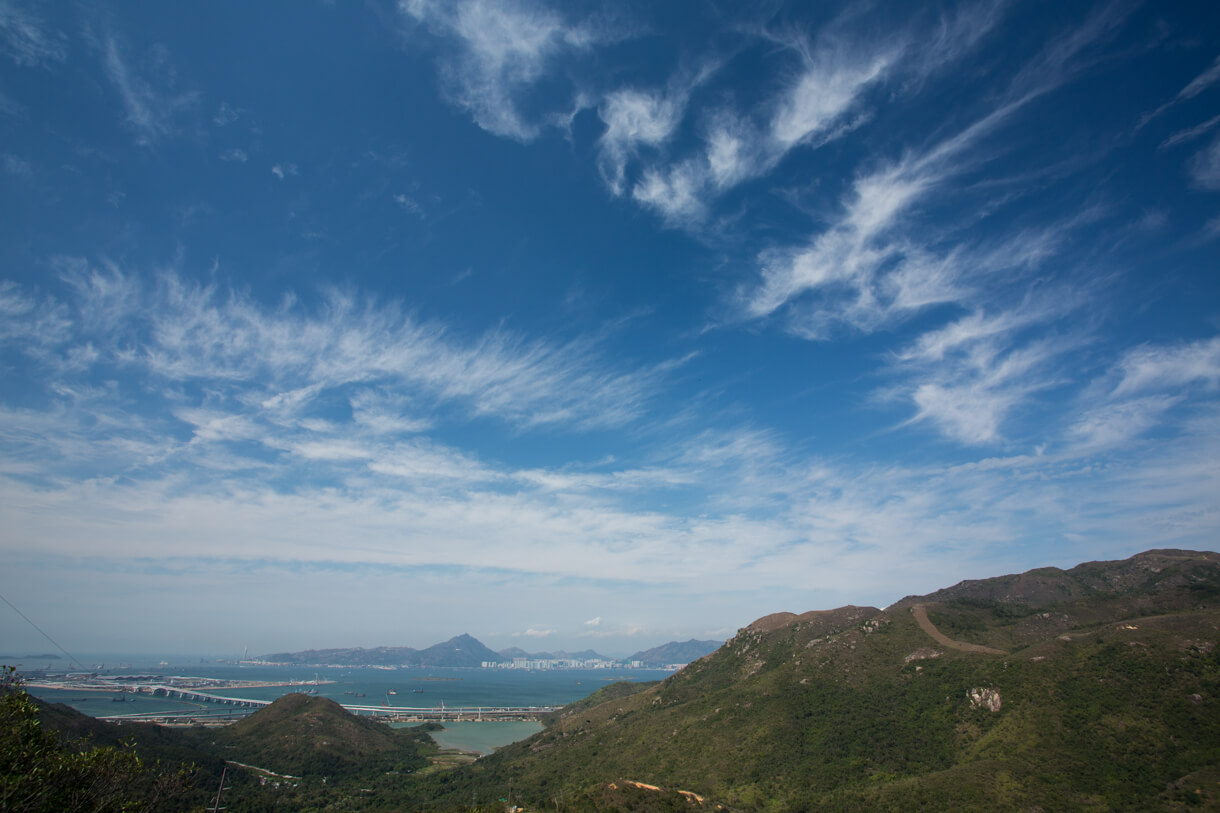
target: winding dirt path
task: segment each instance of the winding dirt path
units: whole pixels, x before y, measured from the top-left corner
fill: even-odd
[[[943,646],[960,651],[984,654],[1003,655],[1008,654],[1006,651],[975,644],[950,639],[938,630],[929,619],[924,605],[919,604],[912,607],[912,612],[920,628],[931,637]]]

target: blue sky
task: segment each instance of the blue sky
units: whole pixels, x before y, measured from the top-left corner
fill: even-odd
[[[453,2],[79,4],[0,1],[0,591],[67,648],[85,651],[266,652],[325,646],[427,645],[467,631],[494,648],[634,650],[675,639],[723,637],[768,612],[888,602],[971,578],[1129,555],[1153,547],[1216,548],[1220,516],[1220,13],[1209,4],[984,2],[801,4]],[[13,612],[0,613],[0,650],[44,651],[48,644]]]

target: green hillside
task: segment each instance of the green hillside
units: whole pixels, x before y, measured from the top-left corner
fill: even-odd
[[[926,597],[911,597],[884,611],[855,607],[796,615],[769,616],[743,629],[720,650],[655,686],[590,707],[572,706],[541,734],[431,782],[437,802],[503,797],[511,784],[515,798],[538,808],[603,809],[725,806],[742,810],[1063,810],[1149,810],[1220,806],[1220,661],[1214,645],[1220,636],[1220,554],[1154,550],[1129,560],[966,583]]]
[[[396,730],[366,717],[355,716],[327,698],[290,693],[244,719],[211,732],[216,750],[228,759],[294,776],[344,776],[356,774],[370,775],[390,771],[408,772],[423,767],[427,762],[418,754],[417,737],[409,730]]]

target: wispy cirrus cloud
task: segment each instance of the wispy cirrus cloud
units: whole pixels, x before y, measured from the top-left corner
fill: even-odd
[[[214,125],[218,127],[224,127],[238,120],[242,114],[242,111],[233,107],[226,102],[222,101],[212,119]]]
[[[669,225],[696,229],[706,218],[709,204],[731,187],[770,172],[788,152],[798,147],[815,147],[842,136],[854,126],[847,118],[867,89],[882,79],[897,57],[897,51],[874,47],[854,50],[845,43],[821,44],[817,48],[799,39],[786,44],[800,58],[801,70],[766,106],[759,117],[722,107],[704,114],[702,148],[694,155],[673,163],[648,162],[631,190],[634,200],[660,215]],[[611,189],[617,194],[622,189],[627,153],[618,150]],[[616,125],[602,113],[612,133]]]
[[[1193,140],[1205,134],[1215,128],[1220,122],[1220,114],[1198,125],[1176,132],[1161,143],[1160,148],[1164,149]]]
[[[892,286],[897,292],[914,284],[932,295],[920,297],[926,305],[952,300],[951,276],[952,252],[946,254],[903,225],[916,205],[932,193],[992,158],[981,145],[1036,100],[1068,82],[1091,64],[1090,47],[1110,37],[1124,20],[1123,9],[1109,9],[1092,15],[1079,27],[1054,40],[1015,74],[993,109],[949,137],[858,174],[844,200],[842,213],[804,247],[769,251],[761,256],[761,281],[737,292],[742,309],[753,318],[769,315],[808,291],[825,290],[830,302],[824,307],[815,302],[813,330],[801,325],[805,318],[797,319],[796,331],[815,337],[826,336],[816,322],[841,312],[863,314],[863,318],[848,317],[848,321],[869,330],[887,322],[876,315],[893,313],[904,301],[881,289]],[[907,275],[905,285],[895,272]],[[921,284],[939,279],[941,284]]]
[[[1119,363],[1118,368],[1122,371],[1121,378],[1113,391],[1114,396],[1126,396],[1158,390],[1178,390],[1192,384],[1200,384],[1212,390],[1220,386],[1220,338],[1212,338],[1172,347],[1160,346],[1146,346],[1129,351]]]
[[[1206,189],[1220,189],[1220,138],[1216,138],[1207,146],[1198,152],[1188,163],[1188,171],[1196,186]]]
[[[598,162],[603,179],[615,195],[623,194],[627,164],[641,146],[656,147],[668,141],[679,125],[683,117],[691,88],[680,83],[675,87],[651,92],[633,88],[620,89],[607,94],[599,109],[599,114],[607,128],[599,140],[600,151]]]
[[[149,146],[176,132],[178,115],[195,108],[199,100],[198,94],[192,91],[180,92],[172,87],[173,70],[169,69],[170,56],[167,50],[159,46],[148,51],[149,72],[141,71],[131,63],[119,38],[112,33],[104,33],[96,44],[104,72],[117,93],[123,106],[125,124],[133,131],[138,145]]]
[[[1046,335],[1045,327],[1080,304],[1070,296],[1061,295],[990,313],[976,311],[917,337],[913,343],[895,354],[891,371],[899,381],[886,391],[888,396],[909,400],[916,410],[910,422],[928,422],[952,440],[971,445],[992,443],[1002,439],[1005,420],[1033,394],[1059,383],[1054,374],[1054,362],[1080,345],[1080,335]]]
[[[1056,360],[1083,340],[1083,334],[1046,336],[1045,330],[1080,298],[1062,294],[1052,305],[1044,296],[1032,303],[1022,280],[1033,281],[1032,273],[1061,252],[1072,235],[1104,215],[1104,208],[1088,207],[1032,225],[982,231],[962,228],[926,210],[951,190],[970,195],[969,176],[994,159],[998,147],[987,147],[996,135],[1017,120],[1031,104],[1078,75],[1093,63],[1092,46],[1111,37],[1124,18],[1120,10],[1097,13],[1046,46],[1013,76],[990,110],[953,134],[858,173],[842,200],[842,210],[804,246],[770,249],[759,255],[760,279],[738,289],[735,304],[746,319],[781,317],[788,333],[822,342],[844,332],[872,333],[894,327],[937,305],[968,313],[930,328],[894,356],[893,383],[880,389],[888,398],[897,395],[914,407],[913,423],[925,423],[956,442],[973,445],[1003,441],[1003,425],[1036,394],[1059,385]]]
[[[616,500],[513,490],[465,479],[455,484],[370,477],[335,455],[313,458],[310,466],[346,473],[339,489],[327,481],[288,484],[278,467],[246,470],[210,466],[208,488],[183,489],[182,473],[164,478],[147,469],[120,477],[61,477],[52,484],[35,485],[19,468],[20,458],[7,454],[0,485],[0,514],[11,534],[49,555],[80,556],[100,547],[124,559],[194,556],[377,567],[441,567],[512,573],[515,589],[538,578],[614,580],[617,599],[662,586],[676,594],[767,588],[787,602],[816,591],[863,600],[858,591],[867,583],[870,600],[890,600],[925,583],[930,590],[948,578],[972,576],[971,561],[1018,544],[1046,545],[1048,557],[1062,534],[1094,538],[1099,548],[1141,550],[1152,540],[1199,542],[1216,528],[1216,515],[1198,514],[1213,499],[1218,475],[1206,454],[1216,449],[1216,428],[1197,427],[1188,436],[1110,457],[1105,466],[1091,467],[1088,456],[1030,455],[951,466],[866,466],[800,456],[768,465],[766,478],[737,478],[731,467],[701,476],[697,501],[689,510],[644,510]],[[0,440],[11,450],[14,415],[0,414]],[[55,434],[56,416],[32,416],[43,438]],[[114,458],[97,457],[95,463],[113,471]]]
[[[2,156],[2,165],[5,172],[10,175],[20,177],[28,176],[32,174],[32,167],[28,161],[18,156],[5,152]]]
[[[751,111],[723,105],[701,111],[702,145],[693,155],[671,162],[647,162],[642,169],[631,193],[637,202],[659,215],[668,225],[698,231],[706,223],[712,203],[735,186],[770,174],[792,151],[818,148],[845,137],[870,119],[869,94],[887,84],[906,85],[902,92],[912,92],[920,82],[971,51],[999,23],[1004,3],[978,3],[930,23],[922,21],[887,27],[889,33],[851,31],[856,15],[847,13],[831,23],[812,40],[800,34],[759,31],[758,36],[776,45],[782,54],[795,56],[797,65],[780,80],[775,93]],[[925,47],[929,40],[936,42],[936,48]]]
[[[604,40],[617,38],[621,35],[592,21],[570,23],[558,12],[527,0],[506,3],[475,0],[447,3],[430,0],[400,0],[399,9],[404,15],[426,25],[457,44],[456,52],[442,58],[442,87],[453,102],[469,111],[477,124],[488,132],[526,142],[538,135],[547,116],[531,117],[521,112],[522,98],[545,74],[552,61],[561,54],[583,51]]]
[[[802,51],[804,66],[797,80],[783,93],[769,122],[768,135],[782,152],[798,144],[819,140],[834,129],[857,104],[863,91],[884,77],[899,56],[898,49],[882,49],[873,54],[861,53],[847,43],[834,43]]]
[[[1008,414],[1033,392],[1051,385],[1042,371],[1048,361],[1064,352],[1063,344],[1047,342],[999,351],[996,347],[975,346],[972,353],[952,364],[939,366],[934,374],[914,387],[911,397],[918,410],[912,421],[930,421],[946,435],[967,444],[989,443],[999,438],[1001,426]]]
[[[64,62],[68,55],[67,37],[61,32],[51,30],[47,23],[34,11],[13,0],[3,0],[0,4],[0,49],[19,66],[30,67],[44,67]]]
[[[626,370],[606,363],[594,342],[583,340],[555,344],[496,329],[474,338],[458,338],[440,324],[420,321],[396,305],[333,290],[326,293],[322,306],[314,313],[290,301],[280,308],[267,308],[235,292],[191,283],[172,273],[163,274],[152,287],[112,266],[96,269],[78,260],[64,260],[58,263],[73,296],[68,302],[39,297],[9,282],[0,289],[0,305],[10,317],[5,323],[10,336],[38,337],[24,352],[57,355],[63,364],[72,350],[86,344],[96,348],[100,364],[117,365],[171,382],[211,383],[235,389],[281,411],[288,403],[298,409],[323,397],[323,391],[350,392],[358,419],[386,428],[410,426],[425,416],[394,416],[388,409],[395,399],[376,395],[380,387],[400,393],[399,401],[420,399],[420,404],[463,404],[470,414],[492,416],[523,426],[618,426],[637,419],[667,366]]]
[[[1195,185],[1204,189],[1220,189],[1220,138],[1216,138],[1187,161],[1186,169]],[[1220,57],[1216,57],[1212,64],[1181,89],[1175,97],[1142,118],[1136,129],[1144,127],[1150,121],[1168,110],[1201,94],[1220,83]],[[1180,130],[1167,138],[1161,143],[1160,148],[1165,149],[1193,140],[1213,130],[1220,122],[1220,116],[1215,116],[1200,124]]]
[[[1121,444],[1128,443],[1163,423],[1167,412],[1182,400],[1178,397],[1167,395],[1153,395],[1145,397],[1118,399],[1108,401],[1088,409],[1075,420],[1069,430],[1069,441],[1077,443],[1083,450],[1098,451],[1115,448]]]
[[[18,118],[24,113],[24,108],[0,89],[0,114],[14,118]]]
[[[72,332],[71,317],[67,309],[57,301],[40,298],[12,281],[0,281],[0,318],[0,340],[21,344],[27,352],[38,357],[66,340]]]
[[[1153,111],[1144,115],[1137,126],[1138,130],[1155,118],[1181,103],[1193,98],[1220,82],[1220,56],[1217,56],[1209,67],[1196,76],[1176,94],[1174,98],[1165,103]]]
[[[1156,544],[1197,544],[1217,531],[1215,457],[1220,426],[1170,424],[1183,393],[1212,398],[1216,377],[1215,340],[1133,349],[1118,359],[1102,393],[1118,393],[1108,414],[1089,399],[1076,426],[1043,440],[1059,451],[945,465],[855,462],[797,451],[779,431],[738,426],[708,428],[641,451],[623,443],[620,460],[567,458],[562,466],[521,466],[480,456],[432,431],[464,421],[438,406],[472,407],[487,383],[475,373],[452,398],[398,370],[426,365],[429,354],[461,362],[435,362],[456,377],[475,361],[471,343],[365,297],[333,295],[315,309],[290,301],[269,308],[235,291],[191,284],[172,276],[153,284],[117,271],[63,261],[71,295],[53,303],[11,283],[0,288],[8,339],[0,353],[31,353],[47,364],[40,408],[0,410],[0,548],[74,560],[104,551],[116,568],[158,566],[208,574],[227,567],[275,564],[300,572],[411,572],[427,591],[435,573],[519,594],[577,588],[587,601],[646,607],[655,595],[723,598],[698,602],[698,620],[732,626],[756,611],[760,589],[780,608],[895,600],[899,595],[994,572],[996,552],[1042,546],[1042,560],[1061,564],[1058,543],[1071,534],[1073,557],[1131,552]],[[964,417],[928,402],[923,419],[972,444],[993,436],[1023,392],[1045,380],[1028,372],[1062,357],[1072,346],[1038,334],[1052,305],[1033,302],[1024,310],[973,313],[915,339],[894,363],[912,377],[932,375]],[[613,400],[620,390],[584,389],[579,376],[606,363],[578,353],[575,377],[560,364],[546,396]],[[584,624],[583,634],[610,640],[641,628],[617,623]],[[517,630],[551,631],[524,611],[513,616]],[[544,368],[565,357],[561,346],[527,359]],[[534,395],[497,413],[524,421]],[[1174,429],[1156,444],[1129,443],[1155,427]],[[54,329],[35,340],[40,323]]]
[[[1081,395],[1082,410],[1069,429],[1069,441],[1090,452],[1108,450],[1131,443],[1152,430],[1172,427],[1171,410],[1185,410],[1208,403],[1220,387],[1220,336],[1174,346],[1146,345],[1128,350],[1116,361],[1111,370]]]
[[[969,301],[967,277],[978,266],[989,271],[1022,267],[1045,256],[1072,221],[1057,223],[1035,232],[1017,232],[1003,242],[1004,251],[982,245],[939,246],[928,236],[937,234],[933,228],[918,234],[905,222],[922,200],[987,158],[973,153],[979,141],[1009,119],[1033,97],[1024,95],[1002,106],[949,139],[856,178],[842,214],[804,247],[768,250],[760,256],[761,278],[756,284],[738,289],[738,305],[751,318],[767,317],[811,292],[820,296],[791,313],[790,331],[811,338],[827,338],[836,323],[869,332],[931,304]],[[1093,215],[1087,212],[1074,216],[1076,221]]]

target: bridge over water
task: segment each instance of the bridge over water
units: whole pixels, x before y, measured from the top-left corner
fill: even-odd
[[[384,717],[398,721],[483,721],[535,719],[540,715],[558,710],[560,706],[450,706],[421,707],[339,704],[345,709],[357,715]],[[231,711],[241,710],[243,715],[271,704],[274,701],[228,696],[168,685],[142,686],[142,692],[191,702],[210,703],[230,709],[217,709],[219,713],[208,711],[173,711],[109,715],[98,718],[115,721],[182,721],[198,719],[215,719],[232,716]]]

